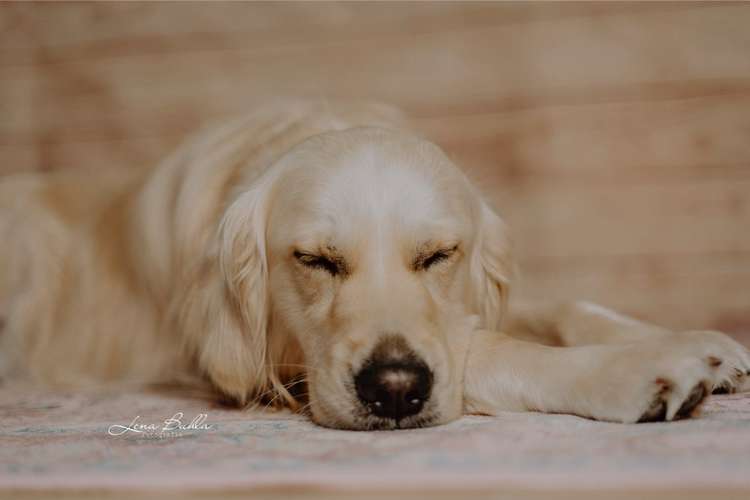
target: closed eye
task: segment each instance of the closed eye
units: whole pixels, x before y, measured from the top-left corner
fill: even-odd
[[[436,265],[449,259],[454,255],[458,248],[458,245],[448,248],[438,250],[432,253],[425,254],[418,256],[414,267],[418,270],[426,270]]]
[[[319,255],[304,253],[299,251],[295,251],[294,256],[297,261],[306,267],[316,269],[324,270],[333,276],[337,276],[343,272],[343,264],[339,260]]]

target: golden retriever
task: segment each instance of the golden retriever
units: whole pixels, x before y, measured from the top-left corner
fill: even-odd
[[[3,376],[74,386],[122,381],[209,384],[216,393],[241,405],[264,400],[298,408],[302,400],[317,424],[346,429],[392,429],[445,423],[467,412],[490,414],[503,410],[562,412],[615,422],[670,420],[688,415],[710,390],[742,390],[750,364],[748,350],[718,332],[675,333],[621,316],[593,304],[574,302],[521,307],[505,314],[514,268],[507,228],[466,177],[438,147],[416,134],[399,111],[376,104],[325,105],[286,101],[199,133],[154,169],[33,174],[8,177],[0,185],[0,318],[0,366]]]

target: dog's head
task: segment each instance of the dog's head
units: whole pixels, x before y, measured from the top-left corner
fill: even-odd
[[[241,363],[253,356],[238,351],[263,350],[262,372],[276,381],[285,361],[293,360],[304,365],[312,417],[321,425],[355,429],[410,427],[442,423],[461,415],[464,363],[472,331],[479,326],[497,327],[509,287],[510,259],[506,229],[465,177],[435,145],[414,136],[375,128],[357,128],[318,135],[295,147],[234,201],[224,216],[220,252],[223,276],[244,328],[243,347],[223,361]],[[302,353],[301,359],[283,355],[291,349]]]

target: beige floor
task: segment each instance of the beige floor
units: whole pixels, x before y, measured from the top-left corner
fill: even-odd
[[[301,498],[368,498],[379,497],[438,498],[624,498],[628,493],[639,498],[666,497],[734,497],[750,495],[750,454],[750,393],[711,396],[691,419],[676,422],[627,425],[593,421],[569,415],[502,412],[493,417],[467,416],[443,426],[387,432],[356,432],[319,428],[302,416],[228,408],[178,392],[122,390],[115,393],[54,392],[10,383],[0,388],[0,495],[24,498],[69,498],[181,496]],[[184,425],[203,413],[205,426],[196,429],[164,430],[165,418],[178,418]],[[140,432],[131,424],[135,418],[147,430]]]
[[[718,490],[665,491],[654,489],[652,490],[610,491],[601,492],[577,491],[543,492],[511,490],[501,492],[493,491],[468,495],[462,492],[444,491],[431,491],[409,492],[399,491],[372,493],[341,491],[308,491],[300,492],[292,490],[257,492],[252,498],[264,498],[270,500],[342,500],[425,499],[444,500],[455,499],[478,500],[590,500],[598,499],[617,500],[635,499],[642,500],[695,500],[717,498],[724,500],[747,500],[747,490]],[[114,492],[92,491],[70,492],[62,494],[56,493],[14,492],[8,494],[0,493],[0,498],[23,500],[45,500],[53,498],[61,500],[70,500],[79,499],[130,500],[134,498],[141,500],[205,499],[210,500],[216,499],[233,500],[251,498],[247,493],[228,490],[223,491],[191,492],[150,492],[136,491]]]

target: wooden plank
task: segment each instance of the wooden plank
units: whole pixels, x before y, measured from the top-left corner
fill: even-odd
[[[128,140],[65,142],[57,142],[54,138],[40,135],[34,143],[23,146],[10,144],[0,145],[0,175],[30,171],[46,171],[79,168],[139,168],[143,166],[155,166],[158,161],[168,155],[183,140],[182,136],[152,138],[144,137]]]
[[[33,104],[35,95],[36,71],[31,69],[27,79],[0,84],[0,135],[4,129],[36,131],[36,124]]]
[[[124,109],[152,116],[178,109],[190,109],[200,114],[218,114],[276,96],[291,95],[317,97],[326,96],[380,99],[399,104],[420,115],[442,114],[445,110],[507,109],[508,98],[549,104],[548,95],[557,103],[572,99],[579,103],[591,94],[598,101],[636,95],[643,84],[653,85],[656,93],[717,93],[729,86],[746,93],[750,76],[750,30],[746,29],[750,6],[724,3],[715,7],[676,10],[641,16],[636,13],[621,13],[593,18],[560,18],[531,23],[481,27],[472,30],[386,36],[360,40],[333,42],[317,46],[305,44],[232,50],[192,51],[165,55],[145,53],[115,58],[48,65],[37,96],[42,127],[62,126],[64,116],[68,124],[101,123]],[[0,83],[24,77],[23,68],[8,68],[0,77]],[[654,54],[654,46],[659,46],[658,58]]]
[[[540,5],[516,2],[493,3],[483,2],[402,2],[385,8],[378,2],[255,3],[225,2],[209,6],[193,3],[183,5],[148,3],[119,3],[105,4],[68,2],[56,4],[30,5],[0,4],[0,26],[7,29],[7,36],[0,53],[11,53],[27,48],[42,49],[43,54],[35,62],[59,62],[67,60],[112,57],[142,52],[159,53],[200,49],[224,49],[304,43],[323,43],[344,39],[348,40],[366,37],[464,30],[489,25],[529,23],[551,18],[600,16],[621,12],[647,13],[656,11],[693,9],[697,5],[663,4],[554,4]],[[25,59],[19,58],[14,63],[23,63]]]
[[[517,299],[546,299],[557,300],[586,299],[611,307],[639,318],[679,330],[696,329],[717,329],[737,334],[750,334],[750,288],[746,285],[750,280],[750,252],[706,255],[640,255],[594,258],[587,256],[568,258],[526,258],[521,261],[521,277],[513,293]]]
[[[462,164],[475,169],[475,174],[500,183],[511,181],[526,183],[551,181],[564,182],[565,178],[578,182],[621,182],[625,176],[650,181],[666,178],[676,180],[686,176],[711,175],[712,166],[740,165],[749,166],[750,150],[750,93],[698,98],[637,102],[566,105],[499,113],[489,113],[439,117],[417,120],[418,126]]]
[[[750,176],[746,175],[744,180],[695,180],[679,183],[620,185],[616,182],[591,188],[585,186],[552,185],[515,190],[504,197],[494,190],[491,197],[498,201],[512,228],[521,254],[532,256],[589,256],[649,253],[683,254],[732,251],[750,251],[750,233],[739,229],[750,227]]]

